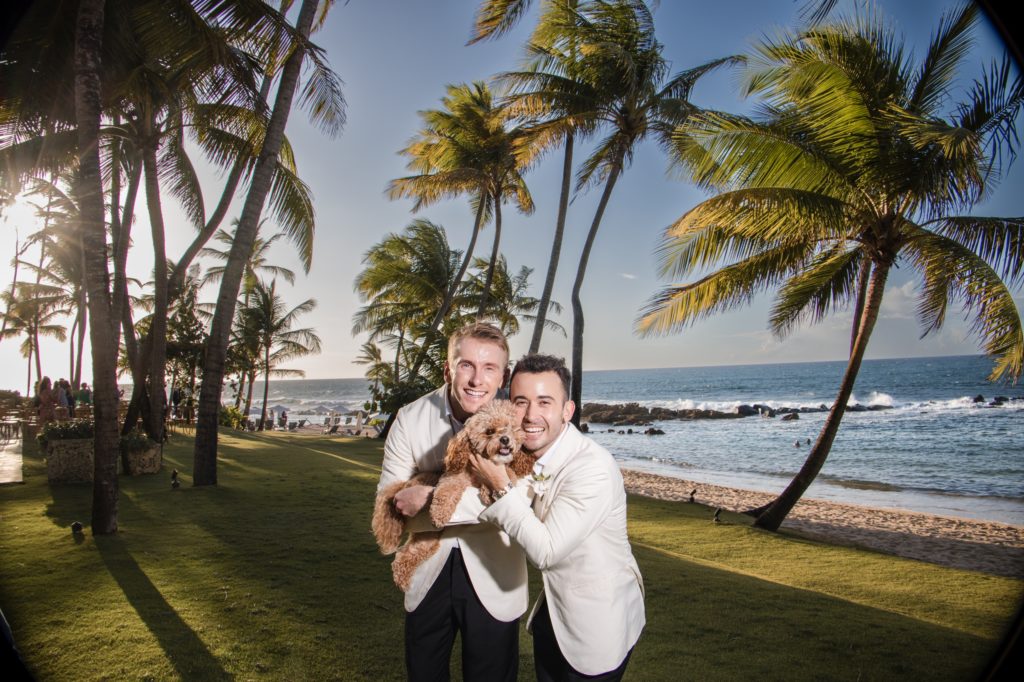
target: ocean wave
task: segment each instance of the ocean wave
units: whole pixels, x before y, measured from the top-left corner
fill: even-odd
[[[762,405],[774,410],[792,410],[816,412],[828,411],[833,403],[833,399],[802,401],[787,399],[713,400],[674,399],[670,400],[627,400],[601,398],[585,399],[584,403],[597,403],[611,405],[633,403],[649,409],[656,408],[676,410],[709,410],[726,413],[735,413],[741,405]],[[852,394],[847,403],[848,408],[861,407],[878,409],[887,408],[899,411],[934,411],[939,412],[983,409],[999,409],[1024,411],[1024,398],[1017,397],[994,405],[992,400],[977,402],[974,396],[966,396],[950,399],[903,401],[883,392],[871,391],[865,401]]]

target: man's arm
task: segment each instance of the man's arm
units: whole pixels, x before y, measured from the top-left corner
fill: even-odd
[[[480,520],[492,522],[506,532],[521,547],[532,564],[542,570],[559,563],[581,544],[608,514],[613,497],[611,493],[611,479],[602,467],[577,467],[564,475],[568,478],[560,485],[543,522],[536,516],[524,495],[509,494],[496,501],[481,513]]]

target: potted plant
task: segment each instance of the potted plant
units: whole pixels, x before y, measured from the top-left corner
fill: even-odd
[[[133,429],[121,437],[120,445],[122,464],[122,470],[129,475],[149,474],[158,473],[162,465],[162,445],[153,440],[140,430]]]

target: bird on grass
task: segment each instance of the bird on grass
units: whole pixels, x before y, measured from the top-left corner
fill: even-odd
[[[83,533],[83,524],[75,520],[70,527],[73,534],[77,535]]]
[[[722,509],[721,508],[717,508],[714,513],[713,520],[714,523],[721,523],[720,515],[722,511]]]
[[[180,482],[178,478],[178,470],[174,469],[171,474],[171,485],[172,489],[178,489],[180,486]]]
[[[694,503],[695,501],[695,494],[697,491],[697,489],[694,489],[690,492],[689,497],[689,503]]]

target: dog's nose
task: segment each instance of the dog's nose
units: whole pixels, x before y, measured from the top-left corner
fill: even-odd
[[[502,436],[499,438],[499,442],[503,445],[508,445],[509,441],[509,440],[508,436]]]

